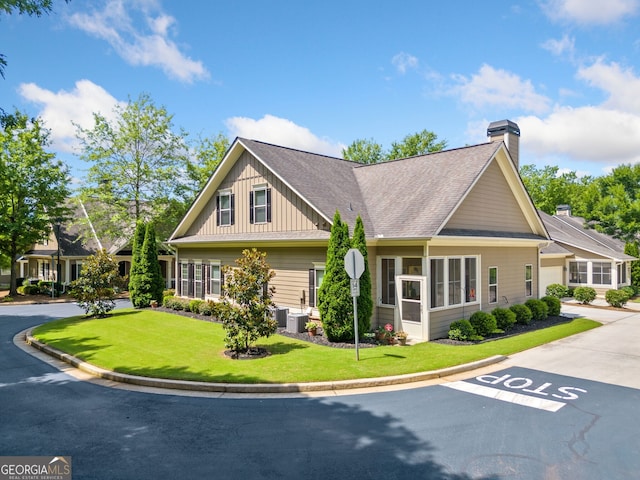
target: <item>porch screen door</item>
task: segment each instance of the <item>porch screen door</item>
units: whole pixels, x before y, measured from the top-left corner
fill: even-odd
[[[409,275],[401,275],[396,277],[396,285],[401,287],[397,289],[398,295],[398,301],[400,316],[401,328],[412,337],[420,339],[427,339],[423,316],[423,305],[426,300],[426,278],[421,276]]]

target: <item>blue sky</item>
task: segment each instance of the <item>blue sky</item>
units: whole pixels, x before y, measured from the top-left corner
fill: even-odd
[[[273,0],[214,1],[138,0],[54,0],[54,12],[41,18],[0,15],[0,50],[10,62],[0,83],[0,105],[6,110],[18,109],[42,118],[51,132],[51,150],[70,165],[74,177],[82,177],[87,166],[72,154],[77,147],[74,123],[90,129],[93,111],[110,117],[116,104],[145,93],[174,116],[175,129],[182,128],[194,139],[222,132],[230,137],[241,136],[340,157],[342,148],[358,138],[372,139],[388,148],[392,142],[424,129],[432,130],[452,148],[486,141],[486,128],[491,121],[509,118],[521,126],[521,164],[553,165],[582,174],[602,175],[618,164],[640,162],[640,0],[532,0],[523,2],[462,0],[445,2],[345,0],[301,1]]]

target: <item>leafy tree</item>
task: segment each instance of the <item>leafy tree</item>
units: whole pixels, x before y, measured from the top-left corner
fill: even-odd
[[[523,165],[520,169],[520,174],[527,190],[537,208],[551,215],[555,214],[558,205],[567,204],[571,206],[573,212],[581,216],[584,212],[584,203],[583,196],[588,184],[592,181],[592,177],[578,177],[575,171],[568,172],[560,174],[558,166],[546,166],[542,168],[537,168],[533,165]]]
[[[373,164],[385,161],[386,156],[381,145],[373,141],[373,139],[368,140],[366,139],[357,139],[346,148],[342,150],[342,155],[344,159],[364,164]]]
[[[365,269],[360,278],[360,295],[357,299],[358,325],[359,334],[369,332],[371,325],[371,317],[373,310],[372,288],[371,275],[368,262],[368,254],[366,242],[364,226],[360,215],[358,215],[354,229],[353,238],[351,243],[351,247],[359,250],[362,254],[364,258]]]
[[[51,0],[0,0],[0,13],[4,13],[9,15],[15,12],[21,15],[35,16],[39,17],[44,14],[51,13],[53,1]],[[0,54],[0,76],[4,77],[4,70],[7,65],[6,57],[4,54]]]
[[[437,135],[425,129],[419,132],[405,136],[403,140],[399,142],[393,142],[390,151],[387,156],[388,160],[403,158],[435,152],[443,150],[447,145],[446,139],[437,143]]]
[[[358,139],[353,142],[346,148],[341,151],[344,159],[365,164],[372,164],[382,162],[440,151],[446,148],[447,144],[446,140],[438,142],[436,134],[425,129],[420,132],[405,136],[403,140],[399,142],[392,142],[391,149],[387,152],[384,151],[383,147],[372,139]]]
[[[60,220],[65,220],[69,213],[65,201],[69,194],[69,178],[67,169],[61,162],[56,160],[54,154],[45,151],[48,141],[49,132],[43,128],[39,119],[29,119],[26,114],[17,111],[13,114],[4,114],[0,116],[0,224],[0,251],[5,257],[9,257],[11,263],[10,296],[17,295],[15,260],[34,244],[49,236],[52,224]]]
[[[195,161],[190,161],[187,165],[187,174],[191,183],[191,187],[194,197],[202,190],[213,173],[217,168],[229,148],[230,144],[229,138],[222,133],[218,133],[216,136],[201,138],[199,143],[194,147]]]
[[[130,298],[134,307],[139,308],[148,307],[153,299],[161,304],[164,288],[164,283],[158,258],[158,253],[154,227],[152,223],[145,224],[138,221],[134,238],[132,265],[130,273],[129,290]],[[141,241],[141,235],[143,235],[143,240]]]
[[[634,288],[636,292],[640,292],[640,260],[631,262],[631,284]],[[640,250],[636,241],[631,242],[627,242],[625,246],[624,253],[635,257],[640,259]]]
[[[123,279],[119,275],[118,263],[115,258],[103,249],[94,255],[89,256],[83,265],[80,277],[71,284],[71,295],[78,300],[78,304],[89,316],[103,317],[115,308],[116,290],[122,287]]]
[[[173,118],[164,107],[157,107],[148,94],[141,94],[136,101],[129,100],[126,106],[114,108],[115,120],[111,121],[99,113],[94,113],[94,125],[92,129],[84,129],[76,125],[78,138],[82,146],[80,158],[92,164],[88,171],[85,185],[81,189],[81,195],[86,204],[92,205],[88,211],[94,226],[100,236],[113,240],[122,240],[122,234],[131,235],[138,220],[155,222],[162,239],[167,237],[183,214],[190,199],[177,202],[184,197],[186,187],[183,179],[187,161],[187,152],[184,132],[174,133]]]
[[[325,272],[318,294],[318,309],[320,313],[324,331],[330,341],[348,341],[354,339],[353,314],[353,302],[350,293],[350,279],[344,267],[344,258],[350,247],[348,225],[342,222],[339,212],[335,212],[328,245]]]
[[[244,250],[241,257],[236,260],[237,268],[227,265],[223,266],[224,282],[222,290],[223,297],[218,312],[218,316],[222,321],[226,333],[225,346],[237,355],[248,352],[254,347],[256,341],[262,337],[268,337],[277,331],[277,321],[270,317],[270,310],[274,288],[268,288],[268,284],[275,274],[266,261],[266,253],[254,249]]]

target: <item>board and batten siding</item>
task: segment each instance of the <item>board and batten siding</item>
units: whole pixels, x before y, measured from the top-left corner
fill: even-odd
[[[521,210],[508,183],[495,160],[494,160],[447,223],[445,229],[486,230],[520,233],[531,233],[531,228]]]
[[[323,224],[324,220],[320,215],[289,188],[250,153],[245,151],[238,160],[220,185],[218,190],[230,190],[235,196],[235,220],[232,226],[216,226],[216,192],[202,210],[185,235],[203,235],[300,231],[317,230],[319,226],[327,230],[331,227]],[[253,186],[264,185],[271,189],[271,222],[256,224],[251,224],[249,214],[249,199]]]

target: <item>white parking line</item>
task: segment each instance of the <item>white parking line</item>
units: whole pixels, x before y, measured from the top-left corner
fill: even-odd
[[[539,398],[476,384],[463,381],[454,381],[456,382],[443,383],[442,386],[469,393],[529,407],[552,412],[556,412],[566,405],[566,403],[557,401]]]

